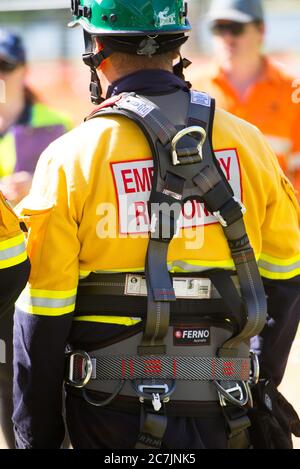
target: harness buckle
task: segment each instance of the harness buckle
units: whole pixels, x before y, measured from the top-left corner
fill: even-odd
[[[159,393],[154,393],[152,394],[153,400],[152,398],[152,403],[154,410],[158,412],[161,408],[162,406]]]
[[[231,382],[231,386],[227,388],[222,385],[226,382],[221,383],[215,380],[214,382],[217,388],[219,399],[220,404],[223,408],[227,406],[227,401],[234,405],[241,407],[245,406],[248,402],[250,398],[249,391],[249,387],[243,382],[237,383],[239,382]],[[225,384],[230,384],[229,382]]]
[[[250,386],[254,386],[258,383],[260,374],[260,366],[258,356],[256,353],[251,350],[250,352],[251,366],[250,373],[250,377],[248,382]]]
[[[213,214],[216,218],[217,218],[219,222],[223,227],[227,227],[228,225],[227,221],[225,220],[220,211],[213,212]],[[238,204],[241,210],[242,215],[244,215],[246,212],[247,211],[245,206],[244,205],[238,198],[234,196],[232,199]]]
[[[172,146],[172,162],[174,166],[183,164],[179,159],[177,152],[177,145],[180,140],[185,136],[192,133],[196,133],[200,134],[200,141],[197,147],[198,153],[198,162],[202,161],[203,159],[202,148],[206,139],[207,134],[206,132],[202,127],[198,126],[191,126],[184,129],[183,129],[176,134],[172,140],[171,144]],[[197,162],[195,159],[194,163]],[[190,155],[185,155],[188,156]]]
[[[146,400],[151,400],[152,405],[156,413],[162,408],[162,403],[167,403],[170,399],[170,395],[174,392],[176,385],[175,381],[173,379],[171,385],[165,384],[167,383],[161,384],[140,384],[136,385],[133,381],[132,385],[139,398],[139,400],[142,404]]]
[[[66,354],[67,364],[69,367],[67,375],[65,379],[65,383],[73,387],[78,388],[83,388],[90,380],[92,376],[93,370],[93,364],[91,359],[87,352],[83,351],[71,351]]]

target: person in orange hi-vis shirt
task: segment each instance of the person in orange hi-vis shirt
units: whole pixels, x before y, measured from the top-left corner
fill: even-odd
[[[286,72],[282,66],[262,53],[265,29],[264,13],[261,0],[214,0],[207,16],[213,36],[215,51],[215,60],[196,82],[197,87],[212,94],[216,98],[218,106],[244,119],[257,126],[265,135],[277,155],[281,166],[284,171],[292,180],[296,188],[300,193],[300,105],[297,96],[297,80]]]

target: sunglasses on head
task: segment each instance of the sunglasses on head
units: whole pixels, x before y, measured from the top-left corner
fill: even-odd
[[[18,64],[11,63],[0,59],[0,72],[9,73],[13,72],[18,66]]]
[[[211,28],[212,33],[216,35],[221,35],[226,33],[230,33],[231,35],[236,37],[242,35],[244,32],[246,28],[247,24],[243,23],[233,22],[230,22],[226,23],[214,23]]]

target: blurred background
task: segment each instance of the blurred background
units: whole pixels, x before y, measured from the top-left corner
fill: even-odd
[[[70,0],[0,0],[0,25],[11,29],[23,37],[28,53],[28,58],[30,65],[29,84],[43,101],[59,110],[67,111],[75,123],[80,123],[92,108],[90,101],[88,88],[89,82],[89,70],[81,63],[81,54],[83,50],[83,42],[81,29],[68,29],[67,25],[70,20]],[[285,65],[296,76],[300,77],[300,0],[265,0],[267,33],[265,45],[266,51]],[[197,77],[205,67],[209,60],[212,50],[211,36],[204,20],[204,15],[208,9],[211,0],[189,0],[189,17],[192,21],[193,33],[190,40],[185,48],[184,55],[194,62],[188,73],[188,77],[197,89]],[[281,390],[300,413],[300,340],[299,335],[295,342]],[[300,448],[300,439],[296,439],[295,447]],[[1,428],[0,431],[0,447],[6,447],[1,444]]]
[[[89,75],[88,69],[82,65],[80,58],[83,50],[82,34],[79,28],[68,29],[67,25],[70,20],[70,0],[0,0],[0,25],[8,27],[12,29],[23,37],[28,53],[29,61],[31,65],[29,79],[30,83],[43,100],[59,109],[68,110],[73,116],[76,123],[81,121],[91,108],[88,91]],[[300,76],[300,0],[265,0],[267,24],[266,51],[288,66],[291,71]],[[211,0],[189,0],[189,17],[192,21],[193,33],[185,50],[185,54],[193,60],[193,67],[189,71],[189,78],[193,78],[194,86],[197,87],[196,74],[199,74],[199,66],[205,66],[210,56],[212,50],[211,37],[203,17],[209,6]]]

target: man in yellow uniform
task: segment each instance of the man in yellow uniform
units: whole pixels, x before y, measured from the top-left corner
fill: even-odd
[[[6,319],[6,317],[13,314],[12,308],[19,295],[25,286],[29,276],[30,265],[27,256],[25,245],[25,239],[20,227],[18,218],[0,191],[0,277],[1,281],[0,308],[0,313],[1,321],[7,321],[12,322],[12,318]],[[12,415],[11,385],[8,391],[7,383],[9,380],[8,367],[13,365],[9,360],[12,344],[7,342],[6,330],[2,330],[0,326],[0,361],[1,379],[0,394],[1,424],[1,431],[6,436],[11,427],[11,423],[6,425]],[[7,404],[11,401],[11,405]]]
[[[71,128],[71,120],[62,113],[52,109],[38,98],[26,84],[27,68],[26,51],[21,38],[9,30],[0,28],[0,83],[2,83],[0,101],[0,189],[11,204],[16,205],[29,191],[32,181],[32,177],[38,158],[43,150],[54,140]],[[1,367],[0,374],[0,396],[6,396],[1,400],[0,417],[0,424],[6,444],[10,448],[14,448],[14,439],[12,423],[12,346],[13,324],[12,314],[7,314],[0,322],[1,337],[7,344],[7,358],[6,365]]]
[[[255,405],[263,405],[259,390],[264,396],[272,388],[275,400],[298,323],[300,241],[298,205],[291,185],[280,170],[277,159],[259,131],[251,125],[221,110],[214,111],[214,102],[209,95],[189,89],[182,77],[183,59],[172,69],[189,28],[185,3],[171,0],[150,1],[116,2],[111,8],[96,1],[72,1],[74,23],[83,25],[87,48],[84,60],[91,70],[92,102],[102,105],[83,124],[49,146],[38,163],[31,192],[18,208],[29,230],[28,250],[32,265],[30,279],[17,304],[15,326],[14,424],[18,448],[59,448],[65,435],[62,414],[62,384],[66,381],[66,404],[67,422],[73,448],[127,449],[132,448],[196,449],[207,448],[245,448],[249,446],[247,404],[252,405],[250,384],[258,395]],[[251,417],[256,427],[263,421],[262,439],[271,435],[269,428],[277,424],[281,444],[273,437],[260,445],[291,447],[291,431],[299,431],[297,419],[291,409],[286,414],[295,416],[292,428],[282,428],[275,413],[263,408],[257,422],[257,408]],[[249,355],[249,339],[259,333],[260,342],[256,347],[262,371],[259,386],[257,360]],[[256,260],[263,278],[270,304],[268,322],[265,327],[266,299]]]
[[[27,256],[25,245],[25,239],[20,227],[18,218],[2,194],[0,192],[0,263],[1,285],[0,310],[1,317],[7,312],[7,308],[13,304],[26,284],[29,272],[29,262]]]
[[[278,157],[282,169],[292,177],[295,187],[299,191],[300,138],[299,134],[300,116],[300,107],[295,97],[295,78],[285,70],[283,66],[273,60],[262,52],[265,30],[265,19],[261,0],[214,0],[207,16],[212,33],[215,51],[215,61],[209,65],[204,73],[200,71],[195,81],[196,86],[212,94],[216,99],[218,106],[256,125],[264,134]]]

